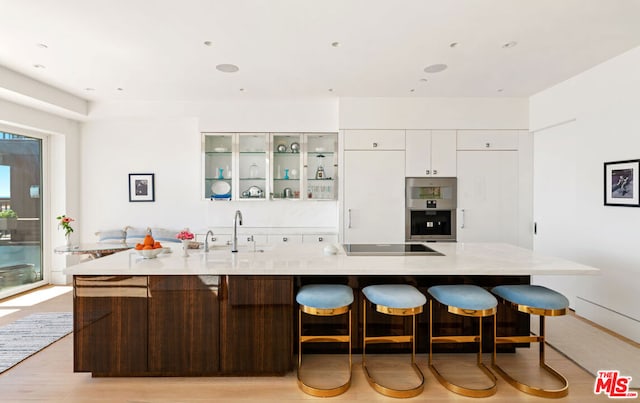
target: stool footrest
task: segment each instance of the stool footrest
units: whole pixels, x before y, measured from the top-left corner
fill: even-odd
[[[434,343],[474,343],[480,341],[480,336],[432,336],[431,340],[433,344]]]
[[[397,398],[410,398],[419,395],[424,389],[424,376],[422,372],[415,362],[412,361],[411,365],[418,377],[420,381],[419,385],[409,389],[395,389],[383,386],[377,382],[370,374],[365,362],[363,360],[362,366],[368,382],[374,390],[386,396]]]
[[[409,343],[413,341],[413,335],[403,335],[401,336],[385,336],[365,337],[364,340],[365,343],[375,344],[380,343]]]
[[[347,335],[309,335],[305,336],[300,336],[300,342],[304,343],[309,342],[349,342],[351,336]]]
[[[544,336],[501,336],[495,338],[495,342],[498,344],[523,343],[538,342],[544,342]]]

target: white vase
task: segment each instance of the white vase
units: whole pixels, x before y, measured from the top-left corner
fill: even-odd
[[[189,240],[182,240],[182,244],[183,252],[182,256],[187,257],[189,256],[188,251],[189,245],[191,241]]]
[[[70,234],[66,234],[65,237],[65,244],[68,250],[72,248],[72,244]]]

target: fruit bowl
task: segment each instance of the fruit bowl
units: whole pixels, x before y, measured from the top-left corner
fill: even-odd
[[[136,253],[146,259],[151,259],[155,258],[161,253],[164,251],[164,248],[158,248],[154,249],[150,249],[136,250]]]

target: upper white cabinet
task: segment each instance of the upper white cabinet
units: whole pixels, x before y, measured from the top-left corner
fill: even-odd
[[[519,132],[516,130],[463,130],[457,132],[457,150],[517,150],[519,140],[518,136]]]
[[[344,146],[345,150],[405,150],[405,130],[344,130]]]
[[[405,175],[408,177],[456,177],[456,132],[452,130],[406,130],[406,160]]]

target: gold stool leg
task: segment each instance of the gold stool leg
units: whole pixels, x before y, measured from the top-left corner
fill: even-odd
[[[510,384],[517,389],[523,392],[536,396],[548,398],[560,398],[568,395],[568,381],[564,376],[545,363],[545,315],[539,315],[540,333],[538,337],[534,336],[498,337],[496,332],[497,328],[494,322],[494,351],[492,357],[492,368]],[[496,347],[498,343],[514,343],[517,342],[539,342],[539,366],[560,382],[562,386],[557,389],[546,389],[529,385],[521,382],[517,380],[510,375],[497,364],[497,360]]]
[[[431,298],[429,301],[429,352],[428,363],[429,367],[436,378],[444,387],[453,392],[464,396],[473,397],[486,397],[494,395],[497,390],[497,377],[482,363],[482,322],[483,316],[478,317],[479,323],[479,336],[433,336],[433,301]],[[438,370],[433,363],[433,343],[461,343],[478,342],[477,365],[493,383],[488,388],[470,388],[455,384],[446,379]],[[496,319],[495,314],[493,315],[494,327]]]
[[[372,388],[383,395],[396,398],[408,398],[418,396],[424,389],[424,375],[418,366],[415,361],[415,340],[416,318],[414,313],[412,316],[412,335],[408,338],[407,336],[367,337],[366,331],[367,327],[366,316],[367,318],[367,304],[366,299],[363,302],[363,342],[362,367],[368,382]],[[396,389],[384,386],[376,381],[370,374],[366,365],[366,347],[368,342],[381,343],[408,342],[412,342],[411,365],[420,380],[419,385],[409,389]]]
[[[298,385],[301,390],[310,395],[320,397],[331,397],[339,395],[348,390],[351,384],[352,376],[352,360],[351,323],[352,325],[351,309],[348,310],[348,336],[337,335],[315,336],[302,336],[302,311],[299,307],[298,346],[298,355],[297,378]],[[303,338],[305,342],[344,342],[348,344],[349,376],[347,382],[334,388],[327,389],[314,387],[307,384],[302,380],[301,372],[302,360],[302,350]]]

